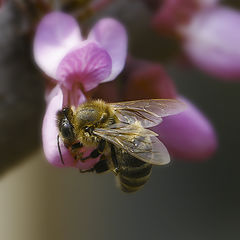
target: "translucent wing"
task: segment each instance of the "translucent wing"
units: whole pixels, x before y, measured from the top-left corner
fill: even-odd
[[[157,125],[161,122],[163,117],[176,114],[182,112],[185,108],[185,104],[177,100],[171,99],[150,99],[146,100],[141,100],[125,102],[114,103],[110,104],[114,109],[116,115],[121,122],[131,124],[137,121],[140,121],[143,127],[148,128]]]
[[[150,163],[156,165],[160,165],[167,164],[170,160],[169,154],[166,148],[159,140],[156,133],[147,129],[142,128],[138,124],[134,124],[130,125],[121,123],[119,124],[115,124],[108,128],[101,129],[101,128],[94,130],[94,134],[98,135],[107,141],[124,150],[133,156],[145,162]]]

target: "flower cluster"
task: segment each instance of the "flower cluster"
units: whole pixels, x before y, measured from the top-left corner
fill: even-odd
[[[228,7],[220,5],[219,0],[163,0],[154,14],[152,18],[152,26],[159,34],[169,34],[174,35],[181,39],[182,49],[189,61],[203,71],[221,79],[236,81],[240,79],[240,47],[239,42],[240,38],[240,34],[237,30],[240,23],[240,12]],[[161,2],[157,0],[154,2]]]
[[[52,12],[44,16],[37,28],[34,40],[34,55],[35,61],[39,67],[51,82],[50,87],[46,89],[46,96],[47,106],[43,122],[42,132],[43,146],[46,157],[51,164],[61,167],[67,166],[76,167],[82,169],[89,169],[95,165],[98,159],[90,159],[84,162],[79,161],[75,162],[68,150],[61,141],[60,146],[64,161],[64,166],[61,162],[57,142],[58,130],[56,126],[56,113],[64,106],[77,106],[87,100],[86,94],[99,98],[100,97],[109,101],[117,101],[156,98],[172,98],[179,99],[188,105],[188,109],[184,112],[175,116],[166,117],[162,123],[153,129],[159,134],[160,140],[164,142],[171,155],[177,158],[191,160],[201,160],[209,158],[215,151],[217,147],[217,141],[215,132],[211,124],[201,111],[187,99],[179,94],[173,82],[160,64],[147,61],[137,60],[133,58],[129,57],[125,69],[125,77],[120,90],[116,85],[115,81],[109,82],[116,78],[123,69],[125,65],[127,53],[127,36],[125,28],[118,21],[111,18],[106,18],[99,21],[93,27],[86,38],[82,36],[80,28],[77,22],[72,16],[62,12]],[[187,32],[184,28],[185,35],[190,34],[190,26]],[[187,46],[187,40],[184,48],[190,49],[190,42]],[[87,155],[90,149],[85,149]],[[176,27],[176,21],[172,26]]]

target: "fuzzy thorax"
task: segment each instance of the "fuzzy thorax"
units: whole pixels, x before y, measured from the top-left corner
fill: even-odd
[[[73,120],[74,130],[76,135],[77,141],[81,142],[83,145],[87,146],[96,147],[101,139],[101,138],[94,135],[93,132],[95,128],[99,128],[103,129],[114,123],[118,121],[114,113],[114,111],[110,105],[101,100],[94,100],[85,103],[79,106],[74,112],[73,116]]]

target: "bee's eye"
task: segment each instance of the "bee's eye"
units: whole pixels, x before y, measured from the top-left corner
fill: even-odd
[[[74,137],[73,134],[72,128],[70,124],[63,124],[61,127],[61,133],[64,138],[70,139]]]

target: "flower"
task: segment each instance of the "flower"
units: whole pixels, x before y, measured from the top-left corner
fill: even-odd
[[[180,26],[187,24],[195,13],[202,9],[206,9],[216,5],[217,4],[219,0],[164,0],[160,3],[158,3],[158,7],[156,12],[153,17],[152,21],[152,25],[156,31],[158,31],[161,35],[161,33],[176,34],[179,27]],[[160,2],[160,1],[159,0],[155,0],[155,2]]]
[[[57,140],[58,130],[56,126],[56,113],[64,106],[72,105],[77,106],[85,101],[84,93],[94,88],[101,83],[113,80],[123,69],[125,62],[127,50],[127,36],[124,27],[116,20],[109,18],[102,19],[92,28],[85,40],[82,36],[80,29],[75,19],[69,15],[61,12],[54,12],[47,14],[40,22],[35,33],[33,48],[34,58],[37,64],[44,73],[53,80],[56,86],[47,96],[48,104],[44,118],[42,131],[44,152],[48,161],[54,165],[63,167],[59,155],[57,144]],[[96,159],[90,159],[83,163],[80,162],[76,163],[61,141],[60,146],[64,161],[64,166],[73,166],[82,169],[87,169],[94,166]]]
[[[218,0],[164,0],[162,4],[155,13],[152,20],[152,25],[155,30],[161,34],[168,34],[176,36],[180,39],[183,51],[190,61],[192,63],[203,71],[222,79],[233,80],[238,80],[240,77],[240,47],[239,43],[240,39],[240,34],[237,30],[240,23],[240,12],[236,10],[221,6]]]
[[[226,7],[215,7],[198,13],[194,16],[190,23],[181,30],[181,34],[184,36],[183,48],[190,60],[198,67],[202,70],[215,76],[228,80],[240,80],[240,33],[238,30],[240,23],[240,12]]]
[[[79,26],[75,19],[69,15],[61,12],[52,12],[44,17],[39,24],[36,31],[33,47],[34,59],[43,72],[65,88],[72,91],[75,87],[74,85],[80,86],[84,91],[88,91],[96,87],[99,83],[113,80],[121,71],[123,69],[126,57],[127,49],[127,36],[124,27],[116,20],[109,18],[101,19],[92,29],[85,40],[83,38]]]
[[[163,122],[152,129],[159,134],[159,138],[166,146],[171,156],[179,159],[199,161],[211,157],[216,150],[217,146],[217,138],[213,127],[210,122],[198,108],[188,100],[186,98],[179,96],[173,83],[161,65],[150,62],[135,60],[134,66],[128,75],[128,80],[126,86],[126,99],[128,100],[150,98],[175,98],[187,104],[187,109],[181,113],[163,118]]]

